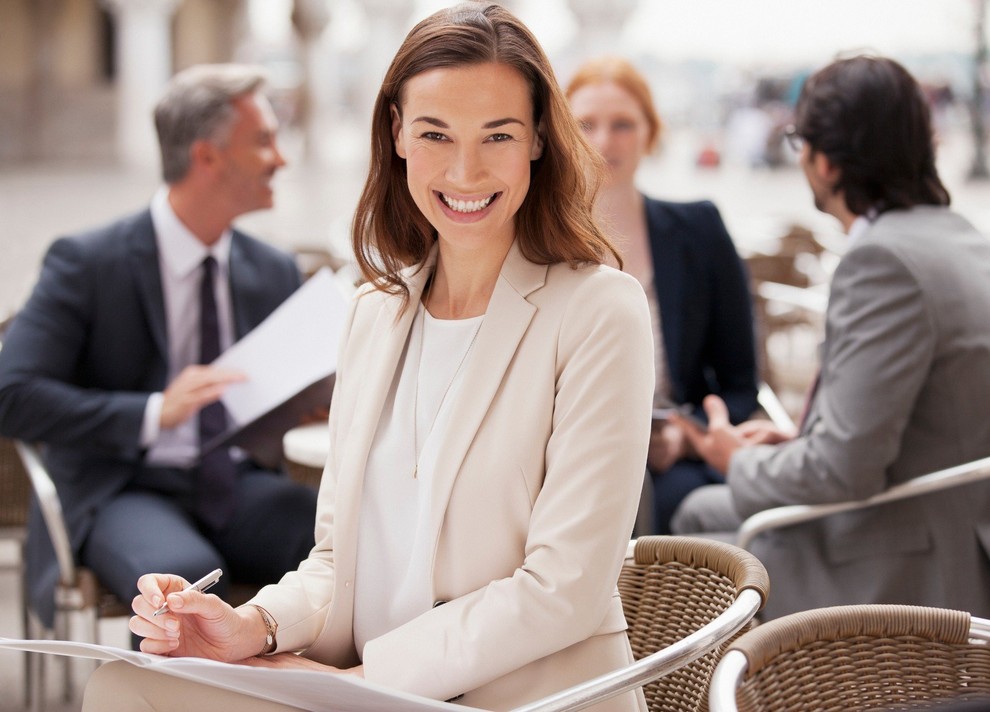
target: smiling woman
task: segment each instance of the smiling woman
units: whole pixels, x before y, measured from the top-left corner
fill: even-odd
[[[385,687],[487,709],[509,709],[630,663],[632,659],[616,584],[638,504],[648,447],[654,374],[649,309],[637,280],[602,263],[619,257],[592,217],[595,157],[572,116],[542,49],[525,26],[498,4],[466,3],[430,16],[410,31],[386,75],[373,115],[371,167],[352,228],[355,250],[368,282],[354,299],[340,354],[330,424],[331,456],[322,479],[315,549],[299,568],[237,610],[203,593],[182,591],[184,580],[163,573],[143,576],[131,626],[149,652],[362,676]],[[98,670],[87,691],[87,709],[128,710],[137,696],[161,710],[198,708],[221,700],[240,707],[238,695],[169,679],[156,694],[154,676],[112,663]],[[595,709],[628,712],[645,709],[638,690],[612,698]],[[169,611],[155,618],[152,612],[167,600]]]
[[[454,259],[500,265],[515,237],[515,216],[529,191],[531,162],[541,158],[542,142],[535,123],[529,87],[520,72],[505,64],[487,63],[454,68],[437,68],[412,77],[405,88],[403,103],[391,107],[396,155],[406,160],[408,187],[414,203],[436,231],[444,252]],[[488,295],[482,295],[465,313],[444,316],[473,316],[484,313]],[[434,298],[447,287],[438,283],[433,290]]]

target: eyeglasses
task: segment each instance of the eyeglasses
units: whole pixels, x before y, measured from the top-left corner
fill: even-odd
[[[793,125],[788,125],[784,130],[784,137],[792,150],[797,153],[800,153],[805,143],[804,137],[799,134],[796,127]]]

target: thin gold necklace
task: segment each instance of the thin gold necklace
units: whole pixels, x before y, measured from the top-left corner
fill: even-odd
[[[414,440],[414,462],[413,479],[417,479],[420,456],[420,449],[418,433],[418,406],[419,384],[419,370],[421,369],[424,350],[425,332],[425,324],[428,312],[428,300],[436,275],[434,271],[424,293],[421,306],[423,311],[420,322],[420,335],[419,353],[414,394],[413,422]],[[451,388],[468,356],[472,349],[481,327],[480,322],[475,329],[470,341],[442,395],[437,409],[432,418],[429,429],[426,434],[427,440],[431,434]]]

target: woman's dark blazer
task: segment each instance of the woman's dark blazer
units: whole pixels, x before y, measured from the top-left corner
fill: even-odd
[[[737,423],[748,418],[757,407],[757,369],[751,300],[747,274],[716,207],[709,201],[682,203],[657,200],[647,197],[645,203],[654,270],[654,281],[660,311],[671,397],[675,402],[692,404],[700,413],[703,397],[714,393],[726,401],[732,422]]]

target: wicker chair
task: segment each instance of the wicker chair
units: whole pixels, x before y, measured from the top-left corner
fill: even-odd
[[[23,442],[15,441],[14,445],[30,481],[55,552],[59,568],[59,580],[55,593],[55,621],[52,629],[46,629],[31,611],[26,597],[24,615],[28,621],[29,636],[70,640],[74,627],[70,626],[70,619],[75,616],[86,622],[84,638],[92,642],[100,642],[99,623],[100,619],[127,617],[131,615],[129,604],[121,601],[100,583],[93,571],[75,562],[56,487],[35,448]],[[40,655],[30,667],[29,696],[33,709],[42,709],[46,656]],[[233,583],[227,600],[234,606],[246,601],[258,590],[259,586]],[[74,699],[74,686],[68,658],[63,658],[63,696],[66,702]]]
[[[20,580],[20,611],[21,637],[28,637],[27,599],[24,550],[26,539],[26,526],[30,495],[30,484],[12,441],[8,439],[0,437],[0,539],[13,543],[16,548],[16,559],[3,569],[14,571]],[[31,667],[34,661],[32,654],[25,653],[25,704],[30,704],[30,693]]]
[[[552,712],[581,709],[642,685],[650,711],[691,712],[703,710],[710,677],[724,648],[742,630],[749,626],[766,599],[769,583],[765,569],[755,557],[729,544],[687,537],[651,536],[637,539],[620,575],[619,588],[628,625],[628,634],[636,661],[631,665],[519,708],[514,712]]]
[[[896,605],[834,606],[793,614],[765,623],[740,637],[725,654],[712,678],[710,712],[791,712],[810,709],[816,712],[912,709],[925,702],[963,698],[984,698],[990,695],[990,621],[970,617],[968,613],[944,609]]]

